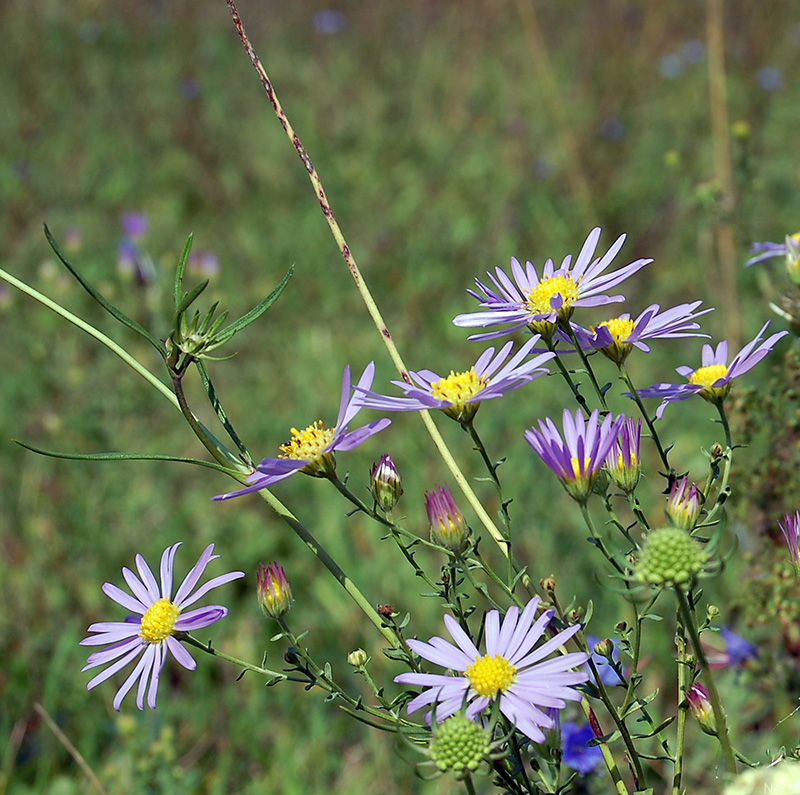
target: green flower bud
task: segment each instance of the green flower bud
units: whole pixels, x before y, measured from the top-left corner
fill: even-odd
[[[378,507],[387,514],[394,508],[403,492],[400,476],[392,460],[389,455],[383,455],[377,464],[374,464],[370,471],[370,491]]]
[[[707,554],[702,544],[680,527],[663,527],[652,530],[647,536],[635,570],[636,580],[654,585],[674,586],[691,582],[702,569],[707,559]]]
[[[257,594],[259,603],[266,616],[276,619],[282,617],[291,607],[293,603],[291,588],[282,567],[274,561],[267,566],[260,562],[257,573]]]
[[[490,743],[486,733],[480,725],[459,713],[448,718],[437,726],[430,743],[429,749],[432,760],[441,772],[451,770],[457,773],[475,771],[490,751]]]
[[[355,668],[360,667],[366,664],[368,660],[368,656],[365,650],[360,648],[348,653],[347,660],[348,664]]]

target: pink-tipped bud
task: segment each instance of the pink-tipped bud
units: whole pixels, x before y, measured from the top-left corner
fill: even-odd
[[[370,491],[377,506],[387,514],[394,508],[403,492],[400,475],[389,455],[382,455],[378,463],[373,465],[370,471]]]
[[[259,603],[264,613],[269,617],[277,619],[286,614],[293,604],[292,592],[283,568],[274,561],[267,566],[260,562],[257,572],[257,595]]]
[[[697,522],[703,502],[701,494],[696,485],[688,483],[688,477],[684,476],[682,480],[673,483],[667,505],[666,514],[671,524],[688,532],[693,530]]]
[[[717,735],[717,724],[712,705],[707,690],[700,684],[694,683],[687,692],[687,698],[691,712],[704,732],[710,735]]]
[[[463,515],[457,506],[448,488],[444,487],[435,487],[433,491],[425,493],[426,507],[430,527],[431,541],[457,554],[462,552],[468,547],[470,530]]]
[[[612,446],[605,460],[605,469],[618,488],[622,489],[627,494],[632,493],[638,484],[641,473],[639,453],[641,430],[641,419],[637,420],[629,418],[622,425],[617,439]]]

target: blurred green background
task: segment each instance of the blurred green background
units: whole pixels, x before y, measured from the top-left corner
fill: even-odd
[[[706,3],[578,2],[279,2],[242,0],[239,11],[291,120],[323,179],[331,204],[409,367],[466,370],[481,349],[450,321],[475,305],[465,291],[491,267],[576,253],[592,226],[603,226],[602,251],[622,232],[629,234],[618,265],[646,255],[656,261],[623,287],[629,312],[698,299],[719,309],[702,323],[709,334],[748,340],[770,315],[762,295],[777,267],[742,270],[750,243],[796,231],[800,206],[796,135],[800,120],[800,21],[791,3],[725,2],[722,23],[728,105],[715,144],[709,90],[711,63]],[[129,696],[119,716],[111,709],[112,682],[86,693],[85,650],[77,645],[90,622],[123,618],[99,588],[140,552],[155,566],[163,547],[181,539],[179,577],[211,541],[222,557],[208,573],[243,568],[249,576],[218,593],[232,614],[208,633],[219,647],[257,663],[272,631],[253,598],[256,564],[277,558],[285,566],[297,598],[292,624],[355,692],[361,686],[344,663],[347,652],[361,645],[373,655],[375,678],[388,683],[398,667],[382,659],[379,640],[335,582],[256,497],[212,505],[208,498],[232,485],[211,471],[165,464],[68,462],[39,457],[12,444],[12,437],[50,449],[87,452],[117,450],[202,456],[202,449],[165,400],[101,346],[31,300],[2,285],[0,292],[0,494],[0,638],[0,793],[85,793],[93,790],[72,758],[32,707],[41,702],[110,792],[243,793],[450,792],[452,780],[421,784],[398,755],[394,740],[349,722],[317,694],[286,686],[265,690],[257,679],[203,658],[192,676],[168,663],[155,712],[139,713]],[[235,359],[209,366],[229,415],[256,458],[274,454],[291,427],[335,419],[342,367],[377,361],[379,386],[394,374],[335,246],[301,164],[276,120],[232,26],[224,0],[139,0],[135,2],[8,0],[0,5],[3,46],[0,50],[0,265],[101,328],[153,369],[159,366],[149,348],[112,322],[57,265],[40,229],[45,221],[77,266],[111,299],[159,336],[168,334],[172,270],[188,233],[194,232],[195,278],[212,268],[207,297],[240,314],[269,292],[295,262],[295,277],[274,309],[234,340]],[[568,498],[522,440],[522,429],[567,404],[566,390],[553,379],[544,379],[482,409],[476,420],[511,494],[521,553],[535,581],[552,572],[563,584],[561,598],[610,604],[591,627],[605,636],[621,616]],[[393,550],[324,483],[297,476],[275,489],[350,573],[371,601],[414,613],[409,632],[425,637],[440,631],[440,608],[419,598],[413,573],[397,567]],[[391,429],[338,461],[355,492],[363,493],[370,464],[389,451],[404,476],[406,525],[424,533],[423,490],[448,479],[416,416],[399,415]],[[666,422],[680,468],[705,476],[700,448],[716,440],[708,406],[684,404]],[[697,362],[699,340],[663,344],[630,362],[639,384],[671,379],[673,366]],[[138,245],[152,258],[153,274],[143,285],[119,263],[120,217],[126,212],[145,212],[150,226]],[[482,474],[466,436],[443,417],[438,423],[471,478]],[[655,512],[661,483],[653,460],[647,490]],[[718,764],[709,743],[707,775]],[[434,575],[440,562],[420,554]],[[660,645],[670,655],[670,627]],[[493,505],[487,483],[476,488]]]

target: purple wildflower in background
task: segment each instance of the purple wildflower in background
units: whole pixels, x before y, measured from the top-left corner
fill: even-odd
[[[591,329],[585,329],[573,324],[573,329],[579,344],[583,350],[599,350],[618,365],[624,362],[634,346],[647,353],[651,351],[645,340],[709,336],[698,331],[700,325],[695,322],[695,318],[714,310],[709,308],[696,312],[702,301],[691,302],[660,311],[659,304],[653,304],[646,309],[634,320],[627,313],[613,319],[599,323]]]
[[[586,639],[588,647],[591,651],[591,657],[597,669],[599,678],[603,685],[608,686],[624,685],[625,683],[610,662],[607,657],[593,650],[599,640],[598,636],[587,634]],[[619,661],[619,652],[616,644],[612,639],[611,643],[613,648],[612,659],[615,663]],[[586,669],[593,678],[591,670],[587,664]]]
[[[349,365],[344,368],[339,411],[335,426],[327,429],[320,419],[302,431],[292,428],[292,438],[280,447],[281,455],[276,458],[264,458],[247,480],[249,486],[236,491],[215,496],[213,500],[223,500],[248,494],[270,486],[300,471],[316,477],[331,477],[335,472],[335,451],[350,451],[365,442],[368,438],[386,428],[392,422],[386,417],[348,432],[348,427],[363,406],[364,393],[368,391],[374,378],[374,363],[369,362],[354,388],[351,382]]]
[[[551,258],[545,262],[541,277],[532,263],[527,261],[524,269],[516,258],[511,259],[512,280],[501,268],[496,268],[495,274],[487,273],[494,287],[488,286],[476,279],[477,291],[468,291],[479,303],[480,311],[459,315],[453,321],[455,325],[468,328],[506,325],[502,330],[473,335],[470,339],[483,340],[498,337],[527,326],[536,332],[551,334],[558,319],[568,320],[575,308],[596,306],[624,300],[622,295],[609,296],[604,294],[653,260],[639,259],[608,274],[604,273],[625,242],[625,234],[619,237],[604,256],[593,259],[601,231],[596,227],[588,236],[574,264],[571,255],[566,256],[557,270]]]
[[[562,422],[564,439],[551,419],[539,420],[539,429],[531,428],[525,432],[525,438],[546,465],[554,472],[570,495],[581,503],[587,499],[609,452],[617,437],[626,418],[622,414],[615,419],[610,413],[599,423],[599,410],[594,409],[587,421],[579,408],[573,417],[568,409],[564,409]]]
[[[761,361],[788,332],[784,331],[775,333],[765,340],[760,339],[769,325],[769,320],[761,329],[753,340],[749,343],[727,365],[728,351],[727,341],[720,342],[716,349],[707,344],[702,347],[702,366],[695,370],[684,365],[675,369],[678,373],[688,379],[687,384],[657,384],[638,392],[640,398],[660,397],[662,401],[656,412],[656,417],[660,420],[666,407],[670,403],[684,400],[696,394],[717,405],[721,405],[729,392],[734,379],[744,374]]]
[[[148,229],[148,216],[143,212],[128,212],[122,214],[120,220],[124,235],[133,240],[137,240],[145,235]]]
[[[556,722],[542,710],[548,708],[564,709],[567,701],[581,701],[581,694],[572,687],[588,680],[586,671],[572,670],[584,664],[589,656],[581,651],[544,659],[579,632],[579,625],[573,625],[534,649],[553,617],[554,610],[546,610],[533,622],[540,602],[538,597],[531,600],[522,612],[515,605],[509,608],[501,625],[498,610],[486,613],[485,624],[486,653],[482,655],[464,630],[453,617],[446,615],[443,621],[456,645],[441,637],[432,637],[429,642],[409,639],[408,646],[424,659],[461,674],[456,676],[413,672],[396,676],[394,682],[427,688],[408,704],[408,714],[435,703],[435,721],[440,722],[466,706],[465,715],[473,720],[488,708],[494,700],[499,700],[499,710],[515,727],[534,742],[543,743],[546,738],[541,728],[550,729]],[[432,719],[430,711],[425,718]]]
[[[414,411],[430,409],[440,409],[448,416],[462,423],[470,422],[482,401],[499,397],[548,372],[540,366],[556,355],[548,351],[525,361],[540,338],[537,334],[525,343],[509,361],[508,358],[513,346],[513,342],[506,343],[496,356],[494,347],[487,348],[469,370],[458,373],[451,371],[449,376],[442,377],[430,370],[410,371],[411,384],[401,381],[391,381],[405,392],[405,396],[384,396],[364,389],[363,407],[389,411]]]
[[[566,722],[561,724],[562,763],[582,775],[586,775],[592,772],[602,760],[602,753],[599,747],[586,745],[590,740],[594,739],[594,734],[588,722],[581,726],[571,722]]]
[[[729,668],[737,668],[742,666],[750,659],[755,658],[758,654],[758,648],[750,643],[727,627],[721,627],[719,633],[723,646],[722,650],[703,645],[710,669]]]
[[[149,707],[155,709],[159,678],[169,652],[186,670],[195,670],[196,662],[176,637],[176,633],[188,632],[209,626],[227,614],[227,608],[219,605],[204,606],[183,614],[184,609],[193,604],[212,589],[244,576],[244,572],[236,571],[213,578],[192,593],[210,561],[219,557],[212,554],[214,545],[207,546],[172,598],[174,556],[180,543],[167,547],[162,556],[160,566],[160,586],[141,554],[135,557],[138,578],[130,569],[122,568],[122,574],[133,596],[111,583],[105,583],[102,589],[107,596],[133,613],[124,622],[104,622],[92,624],[87,631],[93,634],[81,641],[81,645],[94,646],[111,644],[107,648],[91,654],[83,671],[109,663],[113,663],[87,683],[89,690],[107,679],[141,655],[139,662],[115,695],[113,706],[118,712],[122,701],[138,679],[137,707],[143,710],[145,690]]]

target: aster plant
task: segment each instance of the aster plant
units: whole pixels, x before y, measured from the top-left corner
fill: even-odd
[[[240,659],[193,635],[229,614],[225,605],[195,606],[210,591],[245,576],[238,570],[201,582],[215,547],[210,543],[176,590],[172,588],[177,544],[165,548],[156,577],[140,554],[122,574],[129,591],[107,582],[103,592],[130,613],[124,620],[92,623],[81,645],[93,647],[84,670],[99,668],[86,687],[94,688],[132,666],[111,701],[116,710],[136,686],[136,706],[154,708],[167,657],[190,671],[197,665],[188,647],[273,684],[318,693],[367,727],[392,734],[423,753],[438,774],[452,776],[471,795],[492,790],[513,795],[564,795],[589,788],[623,794],[696,791],[705,773],[689,773],[694,739],[709,743],[729,776],[746,760],[727,724],[724,700],[734,683],[719,679],[719,667],[737,667],[745,675],[757,645],[729,627],[733,617],[705,601],[699,578],[718,577],[736,550],[726,513],[737,493],[733,459],[737,449],[723,408],[733,382],[765,359],[788,332],[767,333],[768,324],[729,361],[727,342],[703,345],[699,368],[676,368],[687,383],[638,388],[625,365],[634,350],[648,352],[665,341],[706,336],[698,323],[709,311],[697,300],[603,320],[594,311],[625,300],[619,288],[654,260],[642,257],[616,267],[625,234],[602,251],[598,226],[558,265],[542,251],[542,268],[512,258],[510,272],[497,268],[469,292],[479,307],[455,317],[456,327],[481,330],[471,339],[486,340],[521,331],[524,338],[484,349],[467,369],[448,374],[407,369],[336,221],[310,157],[299,141],[249,40],[233,0],[228,0],[236,30],[302,163],[344,258],[399,375],[395,396],[374,385],[376,367],[371,361],[356,379],[344,365],[336,422],[295,428],[275,457],[254,458],[234,426],[206,366],[211,355],[266,312],[288,284],[291,271],[265,301],[226,326],[226,310],[194,308],[207,283],[184,287],[192,242],[188,240],[176,268],[174,306],[158,330],[147,330],[102,296],[66,258],[47,230],[55,254],[104,310],[155,348],[165,369],[157,376],[104,334],[2,270],[1,276],[103,342],[167,399],[203,447],[203,458],[161,454],[37,452],[80,460],[147,460],[203,467],[238,484],[212,498],[205,521],[225,529],[226,556],[245,558],[253,576],[242,626],[251,627],[259,608],[266,622],[259,664]],[[301,579],[292,585],[279,560],[257,566],[234,532],[219,502],[256,492],[287,532],[260,535],[259,543],[274,559],[295,541],[337,585],[325,594],[325,615],[354,615],[338,658],[319,660],[319,610]],[[360,447],[391,425],[383,416],[351,429],[362,411],[417,412],[437,455],[410,462],[412,444],[359,463]],[[667,437],[664,409],[697,394],[715,406],[720,418],[703,440],[704,462]],[[326,532],[336,534],[335,555],[313,534],[319,511],[313,493],[323,482],[346,500],[337,512],[324,503]],[[503,457],[492,457],[474,425],[481,404],[490,431],[512,442]],[[312,476],[296,484],[304,496],[290,509],[271,490],[297,472]],[[795,570],[798,566],[798,514],[786,514],[780,525]],[[272,689],[252,687],[250,676],[220,686],[241,688],[267,712]],[[751,264],[781,253],[796,261],[796,238],[764,245]],[[259,406],[292,398],[270,373]],[[544,392],[551,367],[569,387],[560,405]],[[448,636],[435,634],[424,606],[436,602]],[[405,579],[374,550],[385,542],[409,576]],[[456,423],[441,423],[463,443],[457,455],[438,429],[442,414]],[[627,394],[604,382],[602,367],[622,378]],[[551,472],[572,501],[546,491]],[[137,246],[141,235],[131,218],[125,236]],[[626,394],[636,402],[628,417],[617,410]],[[336,455],[353,452],[354,467],[347,472]],[[662,401],[652,416],[644,401],[657,397]],[[388,448],[399,437],[387,431],[381,438]],[[297,733],[303,731],[304,711],[297,709]],[[574,509],[580,530],[563,517]],[[598,777],[597,783],[577,784],[578,777]],[[281,670],[266,665],[274,653]]]

